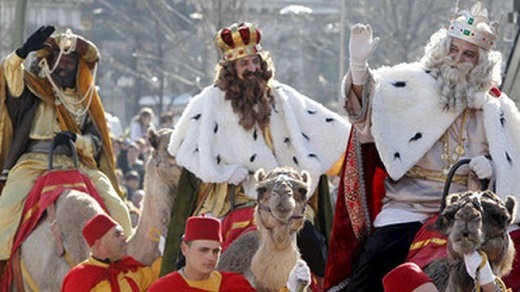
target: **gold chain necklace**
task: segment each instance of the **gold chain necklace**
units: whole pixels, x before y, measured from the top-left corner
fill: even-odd
[[[457,136],[457,141],[458,145],[454,148],[454,153],[451,153],[450,145],[449,140],[450,142],[450,131],[451,127],[446,131],[442,138],[443,142],[443,147],[441,157],[445,165],[442,171],[444,175],[447,175],[452,167],[459,159],[465,152],[463,145],[464,139],[464,130],[467,118],[469,113],[469,109],[465,109],[462,117],[459,132]]]

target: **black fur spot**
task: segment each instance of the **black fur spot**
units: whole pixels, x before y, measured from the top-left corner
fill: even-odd
[[[290,138],[288,137],[287,136],[284,140],[285,145],[286,144],[290,144],[291,142]]]
[[[293,162],[297,165],[299,165],[298,161],[296,157],[293,157]]]
[[[504,116],[504,115],[503,111],[500,115],[500,122],[503,128],[505,126],[506,120]]]
[[[324,120],[328,123],[335,121],[335,119],[331,117],[327,118]]]
[[[220,155],[217,155],[216,160],[217,158],[217,164],[220,164],[221,160]]]
[[[250,158],[250,160],[249,158],[250,162],[253,162],[256,158],[257,154],[253,154]]]
[[[198,146],[196,149],[195,147],[194,153],[198,153],[199,151]]]
[[[404,87],[406,86],[406,82],[404,81],[397,81],[393,83],[390,83],[395,86],[393,87],[399,88]]]
[[[192,119],[197,120],[199,120],[201,116],[200,112],[199,114],[196,115],[192,117]]]
[[[310,140],[308,136],[304,133],[303,132],[301,133],[304,138],[308,141]]]
[[[256,141],[258,137],[257,130],[256,128],[253,132],[253,139]]]
[[[417,132],[414,137],[413,137],[408,141],[411,142],[416,141],[422,138],[422,133],[418,132]]]
[[[425,70],[426,75],[427,74],[430,74],[431,72],[431,70]]]
[[[317,113],[318,112],[314,109],[308,109],[307,112],[312,115]]]
[[[512,166],[512,159],[509,154],[508,152],[505,153],[506,157],[506,158],[510,165],[511,164]]]
[[[219,126],[218,123],[215,123],[214,131],[215,135],[218,131]]]
[[[317,159],[318,161],[319,159],[317,155],[313,153],[309,153],[308,156],[308,157]]]
[[[399,152],[395,152],[394,155],[394,159],[401,159],[401,157]]]

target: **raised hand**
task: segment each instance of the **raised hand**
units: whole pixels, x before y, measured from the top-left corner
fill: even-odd
[[[25,59],[30,52],[38,50],[44,48],[44,43],[50,36],[55,30],[54,26],[42,26],[29,37],[22,46],[16,50],[16,54],[21,58]]]
[[[366,73],[368,66],[368,60],[372,55],[379,42],[379,37],[373,38],[373,35],[371,26],[358,23],[351,28],[351,34],[349,43],[350,65],[353,82],[356,85],[364,85],[366,78]]]

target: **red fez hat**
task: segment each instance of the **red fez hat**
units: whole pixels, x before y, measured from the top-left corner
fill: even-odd
[[[97,214],[88,221],[85,225],[82,231],[83,235],[85,238],[89,246],[93,245],[97,239],[99,239],[105,235],[111,228],[119,224],[111,218],[105,214]]]
[[[398,266],[385,275],[386,276],[382,279],[385,292],[408,292],[412,291],[421,285],[430,282],[434,281],[426,275],[418,265],[412,262],[408,262]]]
[[[194,240],[213,240],[217,241],[222,242],[221,228],[221,224],[219,219],[209,217],[201,216],[194,216],[187,219],[185,233],[184,242],[188,242]]]

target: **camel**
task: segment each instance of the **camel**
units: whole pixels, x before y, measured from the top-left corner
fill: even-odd
[[[64,277],[71,267],[89,257],[89,248],[81,233],[84,225],[93,215],[104,212],[98,203],[87,194],[72,189],[64,192],[56,202],[56,220],[59,230],[60,238],[67,256],[60,256],[55,253],[57,249],[56,241],[50,229],[50,219],[45,215],[32,233],[21,246],[21,262],[25,265],[24,280],[24,287],[26,291],[59,291]],[[166,151],[172,129],[162,129],[157,132],[153,131],[148,131],[148,139],[153,147],[153,152],[145,167],[145,197],[143,203],[142,215],[135,233],[128,243],[128,254],[146,265],[151,265],[161,254],[158,248],[157,236],[167,233],[171,207],[174,199],[177,183],[181,172],[174,159]],[[33,281],[31,285],[28,276]],[[16,289],[14,283],[11,288]]]
[[[499,277],[507,275],[511,271],[515,252],[513,242],[507,231],[509,225],[515,217],[516,201],[513,196],[508,196],[505,202],[492,192],[488,191],[471,191],[451,194],[445,199],[446,207],[441,213],[436,224],[437,229],[448,236],[448,257],[436,260],[425,268],[425,273],[432,278],[439,291],[467,292],[474,291],[475,285],[474,280],[467,274],[464,262],[463,255],[481,250],[486,253],[494,275]]]
[[[290,167],[280,167],[266,173],[262,168],[255,173],[258,204],[255,211],[255,218],[258,230],[246,233],[234,241],[222,255],[217,269],[242,273],[258,291],[277,291],[286,285],[289,274],[300,257],[300,253],[296,244],[296,234],[303,227],[304,221],[303,215],[308,197],[310,178],[309,174],[303,170],[300,174]]]

